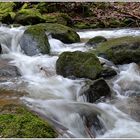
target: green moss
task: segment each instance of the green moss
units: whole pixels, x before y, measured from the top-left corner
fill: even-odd
[[[102,68],[100,63],[97,57],[91,53],[77,51],[75,52],[66,52],[62,53],[56,63],[56,69],[57,73],[64,76],[64,77],[73,76],[81,78],[84,78],[95,79],[100,72],[101,72]]]
[[[3,14],[8,12],[12,12],[15,5],[13,2],[0,2],[0,14]]]
[[[23,9],[28,9],[29,7],[28,8],[28,3],[24,3],[22,7],[20,8]]]
[[[104,37],[100,36],[95,36],[97,37],[94,37],[90,39],[89,40],[86,44],[86,45],[95,46],[100,43],[107,41],[108,40]]]
[[[100,45],[97,49],[97,51],[102,51],[100,52],[105,51],[113,46],[121,45],[123,42],[123,44],[126,43],[130,43],[139,42],[140,41],[140,37],[139,37],[125,36],[127,37],[122,37],[108,40],[108,41],[101,44]]]
[[[0,20],[1,22],[9,24],[13,22],[12,21],[14,17],[13,18],[14,12],[13,11],[15,4],[12,2],[0,2]]]
[[[116,64],[119,64],[132,62],[136,62],[140,61],[140,37],[134,37],[130,36],[132,37],[124,37],[108,40],[108,41],[103,43],[100,45],[99,45],[97,49],[92,52],[95,53],[99,55],[103,55],[108,59],[112,61]]]
[[[17,13],[21,14],[28,15],[41,16],[41,15],[38,10],[34,9],[22,9]]]
[[[90,27],[90,25],[84,22],[78,22],[74,24],[74,27],[78,29],[89,29]]]
[[[30,25],[39,23],[44,22],[45,22],[45,21],[40,13],[37,9],[31,8],[33,9],[22,9],[19,11],[17,13],[15,17],[15,23],[23,24],[24,25],[28,25],[29,24]]]
[[[45,2],[40,2],[36,5],[33,6],[41,12],[39,13],[43,13],[41,14],[46,13],[48,12],[47,7],[47,3]]]
[[[64,25],[67,25],[67,21],[62,17],[58,15],[49,14],[45,14],[44,16],[43,14],[43,18],[44,18],[46,23],[56,23]]]
[[[47,28],[46,28],[48,32],[51,32],[52,36],[53,37],[60,40],[65,43],[73,43],[80,42],[80,37],[79,36],[72,28],[58,24],[50,24],[48,25],[47,23]]]
[[[0,136],[6,138],[53,138],[57,136],[56,132],[53,129],[47,122],[41,119],[36,115],[35,115],[28,111],[25,107],[19,106],[12,104],[8,105],[3,106],[5,107],[0,107],[1,112],[0,113]],[[6,109],[6,113],[4,112]]]
[[[46,23],[56,23],[64,25],[69,25],[71,23],[71,19],[67,14],[61,13],[53,13],[49,14],[44,14],[43,17],[45,19]]]

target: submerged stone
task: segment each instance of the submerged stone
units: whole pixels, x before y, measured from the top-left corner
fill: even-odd
[[[6,78],[12,77],[16,77],[21,76],[21,75],[17,67],[9,64],[8,62],[10,61],[6,60],[2,60],[1,58],[0,63],[0,75],[1,79],[3,77],[8,77]]]
[[[93,103],[102,97],[110,97],[111,96],[111,92],[110,88],[106,82],[103,78],[101,78],[96,80],[95,80],[84,93],[87,99],[87,102]]]
[[[110,78],[116,75],[117,75],[117,73],[113,68],[109,67],[103,67],[103,70],[102,71],[99,75],[99,77],[108,78]]]
[[[108,40],[104,37],[100,36],[95,36],[97,37],[94,37],[90,39],[89,40],[86,44],[86,45],[91,47],[95,47],[101,43],[106,41]]]

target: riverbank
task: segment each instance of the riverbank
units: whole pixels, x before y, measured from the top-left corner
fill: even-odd
[[[139,15],[140,7],[140,3],[136,2],[119,2],[115,3],[109,2],[99,2],[101,3],[93,2],[83,2],[73,3],[67,2],[69,3],[63,2],[48,2],[50,3],[44,2],[32,2],[34,3],[28,2],[1,2],[0,5],[0,21],[5,24],[14,24],[14,26],[25,25],[29,25],[41,23],[57,23],[65,25],[71,27],[75,29],[88,29],[105,28],[132,27],[139,27],[140,25],[140,13]]]

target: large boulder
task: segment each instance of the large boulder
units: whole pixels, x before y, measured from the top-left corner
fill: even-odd
[[[40,26],[46,30],[46,32],[50,33],[52,37],[61,41],[64,43],[69,43],[67,44],[72,43],[80,42],[80,38],[79,36],[72,28],[59,24],[45,23],[47,24],[40,24],[36,25],[36,27],[40,27]]]
[[[45,21],[42,16],[40,12],[36,9],[32,8],[33,9],[22,9],[16,13],[15,20],[14,18],[14,23],[16,23],[24,25],[31,25],[40,23],[45,22]]]
[[[15,103],[7,103],[3,105],[1,103],[0,108],[0,125],[1,123],[0,132],[0,136],[3,138],[53,138],[57,137],[57,133],[55,131],[48,123],[48,122],[40,118],[34,113],[33,113],[30,111],[25,107],[21,105],[19,105]]]
[[[91,47],[95,47],[101,43],[107,41],[107,39],[105,37],[101,36],[97,36],[95,37],[94,37],[90,39],[89,40],[86,44],[86,45]]]
[[[111,96],[111,92],[110,88],[106,82],[103,78],[102,78],[95,80],[88,88],[85,92],[84,90],[84,93],[87,99],[87,102],[93,103],[102,97],[110,97]]]
[[[98,55],[110,60],[115,64],[122,64],[134,62],[140,62],[140,37],[135,37],[131,36],[129,37],[124,37],[108,40],[108,41],[103,43],[99,46],[98,47],[96,50],[97,51],[92,51]]]
[[[9,24],[13,22],[13,17],[14,19],[15,13],[13,12],[14,6],[15,8],[15,3],[13,2],[0,2],[0,20],[2,23],[6,23]]]
[[[35,25],[28,27],[25,31],[20,41],[20,45],[22,49],[23,51],[24,49],[24,53],[30,56],[31,56],[41,53],[45,54],[49,54],[50,50],[50,45],[48,41],[48,38],[45,32],[45,28],[41,26]]]
[[[83,78],[96,79],[96,78],[101,71],[102,71],[102,67],[98,59],[94,54],[86,52],[74,51],[76,52],[65,52],[60,55],[59,58],[56,63],[56,68],[57,74],[59,74],[65,77],[74,76],[79,78]]]

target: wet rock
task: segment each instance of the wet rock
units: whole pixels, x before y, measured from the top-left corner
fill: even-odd
[[[55,131],[47,122],[40,118],[35,114],[34,114],[25,107],[19,104],[13,104],[15,103],[10,104],[6,103],[8,104],[2,105],[0,107],[0,125],[1,123],[0,132],[0,136],[4,138],[53,138],[57,137],[57,135]]]
[[[36,9],[32,8],[33,9],[22,9],[16,13],[15,20],[14,18],[14,23],[22,24],[23,25],[32,25],[40,23],[45,22],[45,21],[42,16],[40,12]]]
[[[94,138],[98,136],[96,135],[102,135],[106,132],[106,128],[105,128],[103,123],[101,122],[97,116],[89,115],[87,117],[86,115],[84,121],[87,128],[87,133],[89,133],[90,137]]]
[[[2,60],[1,58],[0,63],[0,80],[4,78],[8,79],[7,78],[22,76],[21,75],[19,71],[16,66],[13,66],[9,64],[7,60]]]
[[[0,76],[8,77],[12,77],[21,76],[16,66],[12,66],[8,65],[9,66],[4,66],[2,67],[0,66],[1,67],[0,72]]]
[[[86,44],[86,45],[91,47],[95,47],[101,43],[106,41],[108,40],[104,37],[100,36],[95,36],[97,37],[94,37],[90,39],[89,40]]]
[[[50,50],[50,45],[48,41],[48,38],[45,32],[45,28],[41,26],[33,25],[34,26],[30,26],[27,30],[26,29],[20,41],[20,45],[21,47],[24,51],[24,53],[30,56],[32,56],[40,53],[45,54],[49,54]]]
[[[92,51],[95,53],[108,59],[109,60],[110,60],[115,64],[122,64],[134,62],[140,62],[140,37],[122,37],[120,38],[112,39],[105,42],[100,45],[96,50],[97,51]]]
[[[89,88],[85,91],[84,92],[85,95],[87,99],[87,102],[93,103],[102,97],[110,97],[111,96],[111,92],[110,88],[106,82],[103,78],[102,78],[95,80],[90,86],[89,84]]]
[[[72,28],[59,24],[45,23],[47,24],[42,24],[42,25],[40,24],[39,26],[44,26],[46,31],[46,32],[50,33],[50,34],[52,37],[61,41],[64,43],[71,44],[69,43],[73,43],[80,42],[80,38],[79,36]]]
[[[102,71],[99,75],[99,77],[108,78],[110,78],[116,75],[117,75],[117,73],[113,68],[109,67],[103,67],[103,70]]]
[[[56,63],[56,68],[57,74],[59,74],[65,77],[74,76],[79,78],[83,78],[96,79],[97,75],[102,71],[102,67],[98,59],[94,54],[86,52],[74,51],[76,52],[65,52],[60,55],[59,58]]]

